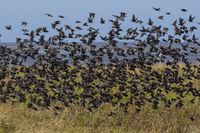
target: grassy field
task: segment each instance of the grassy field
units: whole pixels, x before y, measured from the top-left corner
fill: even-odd
[[[163,109],[155,110],[149,107],[145,107],[141,112],[142,113],[137,114],[132,111],[125,113],[118,107],[111,107],[108,105],[104,105],[98,109],[93,113],[89,112],[83,108],[77,107],[73,107],[65,109],[56,113],[51,110],[35,111],[26,107],[22,104],[11,105],[7,103],[0,105],[0,132],[5,133],[26,133],[30,132],[41,133],[73,133],[71,132],[80,133],[91,133],[95,132],[108,133],[148,133],[196,133],[200,132],[200,107],[198,102],[197,104],[179,109]]]
[[[91,133],[95,132],[106,133],[169,133],[196,133],[200,132],[200,104],[199,97],[195,97],[195,102],[191,105],[191,100],[193,97],[189,94],[183,98],[184,102],[184,106],[181,108],[176,108],[175,103],[169,108],[162,106],[163,103],[161,102],[158,109],[154,109],[150,103],[146,103],[138,114],[135,110],[135,105],[129,105],[128,112],[124,112],[123,108],[120,107],[120,103],[113,107],[111,103],[103,103],[100,107],[96,109],[91,112],[82,106],[80,106],[77,104],[73,103],[68,107],[60,110],[56,110],[52,107],[39,109],[38,111],[31,109],[27,108],[27,102],[13,102],[12,100],[5,103],[0,103],[0,133],[31,133],[29,132],[38,133]],[[178,97],[178,95],[173,92],[163,92],[167,98],[171,99],[174,97]],[[194,79],[190,79],[196,89],[200,89],[200,84],[199,79]],[[165,70],[162,64],[157,64],[159,65],[152,66],[152,70],[161,71]],[[17,77],[23,77],[19,80],[22,80],[26,75],[23,73],[17,73]],[[78,71],[74,82],[79,82],[79,78],[80,72]],[[7,82],[11,79],[5,77],[4,81]],[[127,69],[127,73],[132,74],[132,71]],[[138,69],[135,71],[140,75],[140,70]],[[121,99],[117,102],[124,102],[124,99]],[[115,92],[119,88],[114,87],[113,87]],[[180,70],[184,67],[180,64]],[[47,83],[45,84],[49,85],[48,81],[44,78]],[[187,83],[189,80],[188,79],[183,82]],[[41,79],[40,75],[37,79]],[[183,73],[179,71],[180,75]],[[20,90],[18,86],[17,91]],[[74,91],[77,93],[84,93]],[[57,82],[53,83],[57,84],[58,80]]]

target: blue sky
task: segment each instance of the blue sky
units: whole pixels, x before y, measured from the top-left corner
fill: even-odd
[[[56,16],[59,15],[65,15],[65,23],[73,24],[77,20],[87,21],[86,20],[89,12],[95,12],[97,15],[97,19],[101,17],[108,19],[110,19],[112,14],[118,14],[120,11],[127,12],[130,20],[133,13],[137,16],[143,20],[148,20],[149,17],[155,18],[159,15],[165,15],[165,12],[171,12],[173,16],[168,16],[165,21],[157,22],[168,26],[173,20],[179,17],[187,17],[191,14],[195,15],[197,21],[200,21],[200,10],[199,6],[200,4],[200,0],[141,0],[0,0],[0,34],[3,34],[1,41],[14,41],[15,37],[19,36],[20,32],[20,24],[23,20],[28,22],[30,28],[34,28],[38,26],[42,26],[47,25],[53,20],[44,16],[44,13],[50,13]],[[13,25],[13,31],[7,32],[4,28],[5,25]],[[161,11],[158,13],[152,10],[152,7],[161,7]],[[179,10],[184,7],[190,11],[188,13],[184,13]]]

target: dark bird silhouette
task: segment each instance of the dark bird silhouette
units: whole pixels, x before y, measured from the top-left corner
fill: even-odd
[[[95,17],[95,13],[89,13],[89,18],[94,18]]]
[[[183,8],[180,10],[183,12],[188,12],[188,10]]]
[[[21,24],[23,26],[27,26],[28,23],[24,21],[22,21]]]
[[[54,16],[48,13],[45,13],[47,14],[43,14],[49,17],[53,17]]]
[[[195,15],[194,18],[191,14],[189,17],[189,22],[193,22],[195,18]]]
[[[137,22],[138,19],[136,17],[134,13],[132,16],[131,22],[132,21],[133,22]]]
[[[164,20],[164,16],[158,16],[158,19],[163,20]]]
[[[12,26],[10,24],[9,26],[5,26],[6,30],[12,30]]]
[[[166,15],[171,15],[171,13],[169,12],[167,12]]]
[[[160,11],[160,8],[151,7],[156,11]]]
[[[150,17],[149,20],[147,24],[149,25],[153,25],[153,22]]]
[[[64,16],[60,15],[57,17],[64,19]]]
[[[80,23],[82,22],[78,20],[74,23]]]
[[[105,20],[101,17],[100,22],[101,24],[105,24]]]
[[[93,19],[95,18],[95,13],[89,13],[88,22],[89,23],[93,23]]]

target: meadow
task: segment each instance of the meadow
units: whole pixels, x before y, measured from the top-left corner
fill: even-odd
[[[1,118],[0,127],[0,132],[5,133],[20,133],[33,132],[50,133],[63,132],[91,133],[95,132],[112,133],[135,133],[142,133],[146,132],[155,133],[169,133],[173,132],[180,133],[184,132],[189,133],[198,133],[200,129],[199,120],[200,116],[199,113],[199,105],[198,103],[195,105],[189,105],[181,109],[163,109],[155,110],[150,107],[146,107],[141,113],[135,114],[133,110],[127,113],[123,113],[123,110],[117,107],[110,107],[109,105],[105,105],[98,109],[93,113],[88,111],[83,108],[75,106],[76,107],[67,108],[57,114],[50,110],[40,111],[35,111],[26,107],[21,104],[14,105],[8,104],[0,104],[0,120]],[[114,112],[111,115],[110,111]]]

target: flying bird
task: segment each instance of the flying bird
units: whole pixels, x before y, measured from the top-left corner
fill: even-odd
[[[167,12],[166,15],[171,15],[171,13],[169,12]]]
[[[156,11],[160,11],[160,8],[151,7]]]
[[[100,22],[101,24],[105,24],[105,20],[101,17]]]
[[[10,24],[9,26],[5,26],[6,29],[8,30],[12,30],[12,26]]]
[[[27,26],[28,23],[24,21],[22,21],[21,24],[23,26]]]
[[[188,10],[183,8],[180,10],[183,12],[188,12]]]
[[[60,15],[57,17],[64,19],[64,16]]]
[[[158,19],[163,20],[164,18],[164,16],[158,16]]]
[[[45,13],[47,14],[43,14],[49,17],[53,17],[54,16],[48,13]]]
[[[195,19],[195,15],[194,17],[191,15],[189,17],[189,22],[193,22],[194,18]]]

